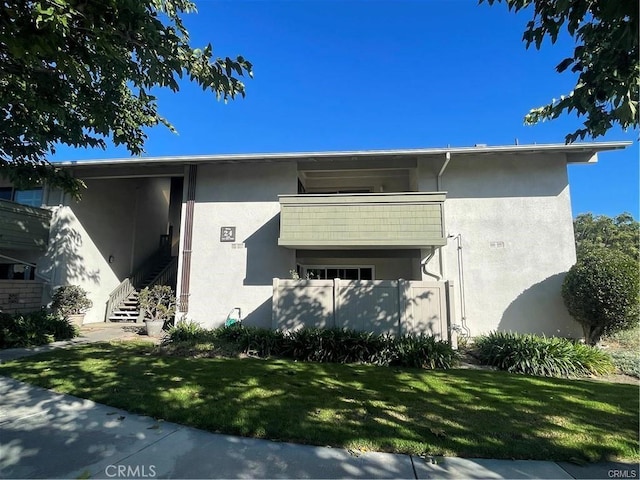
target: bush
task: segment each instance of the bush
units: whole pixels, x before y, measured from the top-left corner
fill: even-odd
[[[67,286],[62,286],[57,288],[52,298],[51,308],[54,312],[66,317],[72,314],[79,314],[84,313],[92,307],[92,302],[87,296],[87,291],[76,285],[69,285]]]
[[[0,348],[28,347],[41,345],[61,340],[67,340],[73,338],[77,335],[76,328],[65,318],[42,310],[26,314],[6,314],[0,313]]]
[[[288,357],[296,360],[305,361],[333,363],[367,363],[379,365],[389,364],[389,356],[387,352],[387,344],[389,340],[386,336],[365,332],[360,332],[352,330],[332,329],[302,329],[289,332],[285,335],[289,346],[285,352]]]
[[[282,332],[254,327],[246,327],[239,324],[235,324],[229,327],[222,327],[217,331],[217,335],[220,340],[234,344],[239,352],[254,355],[261,357],[280,356],[285,348],[284,336]]]
[[[180,321],[174,326],[170,327],[167,338],[166,338],[164,343],[175,342],[209,343],[212,339],[213,336],[211,331],[204,328],[195,322],[189,321]]]
[[[190,340],[195,344],[211,343],[214,348],[264,357],[275,356],[301,361],[333,363],[362,363],[378,365],[393,365],[423,368],[449,368],[456,362],[457,355],[448,344],[423,335],[394,338],[390,336],[344,329],[303,329],[287,332],[236,325],[209,330],[205,330],[198,326],[180,324],[170,330],[168,342],[176,344]]]
[[[617,251],[598,248],[585,253],[581,258],[567,273],[562,286],[562,296],[569,312],[582,326],[586,342],[594,346],[604,334],[610,334],[630,327],[637,323],[639,306],[640,271],[635,260]]]
[[[420,335],[418,336],[404,336],[394,341],[393,349],[395,357],[390,364],[419,368],[426,368],[433,369],[440,368],[444,369],[451,368],[457,362],[457,355],[448,344],[437,340],[431,336]]]
[[[152,321],[169,321],[174,316],[176,308],[176,300],[174,292],[170,286],[164,285],[155,285],[150,288],[146,287],[140,291],[138,298],[140,308],[144,313],[144,319]]]
[[[609,355],[599,349],[558,337],[542,337],[530,334],[522,334],[502,332],[495,332],[488,335],[476,338],[474,346],[474,353],[481,363],[514,373],[544,376],[575,376],[595,374],[606,374],[613,372],[613,364]]]

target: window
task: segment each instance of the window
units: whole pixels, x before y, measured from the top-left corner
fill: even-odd
[[[13,201],[20,204],[35,207],[39,207],[42,205],[42,201],[43,195],[42,188],[36,188],[28,190],[15,190],[14,195]]]
[[[318,279],[322,280],[327,279],[333,279],[338,278],[346,280],[374,280],[374,266],[301,266],[301,278]]]
[[[41,207],[43,198],[43,190],[41,187],[25,190],[17,190],[12,187],[0,187],[0,200],[6,200],[15,202],[24,205],[35,207]]]
[[[3,200],[7,200],[11,201],[13,196],[13,188],[11,187],[0,187],[0,199]]]
[[[35,272],[34,268],[30,266],[21,264],[0,264],[0,279],[27,280],[34,280],[34,276]]]

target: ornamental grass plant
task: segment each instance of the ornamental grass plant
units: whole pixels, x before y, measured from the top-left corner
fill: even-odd
[[[191,344],[194,350],[202,354],[203,349],[209,348],[216,352],[225,351],[233,355],[244,354],[265,358],[270,357],[288,358],[298,361],[328,363],[358,363],[385,366],[393,365],[432,369],[439,368],[451,368],[457,361],[458,355],[447,343],[425,335],[404,335],[399,337],[345,329],[327,329],[305,328],[287,332],[236,325],[208,330],[188,322],[180,322],[170,330],[165,346],[168,351],[188,353],[185,342]]]
[[[510,332],[495,332],[476,338],[474,343],[473,352],[480,363],[496,367],[499,369],[514,373],[554,377],[563,377],[610,374],[615,370],[611,357],[600,349],[558,337],[547,337],[530,334],[521,334]]]

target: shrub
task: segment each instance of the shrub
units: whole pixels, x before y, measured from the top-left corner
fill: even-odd
[[[639,378],[640,378],[640,352],[634,351],[620,351],[616,352],[610,352],[615,366],[621,373]]]
[[[87,296],[87,291],[76,285],[70,285],[66,286],[62,286],[57,288],[52,298],[51,309],[56,313],[58,313],[64,317],[74,314],[79,314],[84,313],[92,307],[92,302]]]
[[[594,347],[581,344],[566,339],[555,337],[543,337],[530,334],[520,334],[508,332],[496,332],[476,338],[473,351],[481,363],[514,373],[544,376],[574,376],[611,373],[613,369],[612,359],[606,353]]]
[[[170,286],[162,285],[155,285],[150,288],[146,287],[140,291],[138,299],[140,307],[144,312],[144,319],[154,321],[167,321],[171,319],[175,313],[176,305],[176,299],[173,290]]]
[[[364,363],[378,365],[394,365],[424,368],[450,368],[458,357],[448,344],[423,335],[394,338],[390,336],[344,329],[303,329],[287,332],[236,325],[209,330],[205,330],[198,326],[179,324],[169,332],[169,342],[176,344],[180,342],[209,343],[223,351],[252,354],[262,357],[275,356],[301,361],[333,363]]]
[[[562,285],[562,296],[569,312],[582,326],[586,342],[594,346],[604,334],[609,334],[636,325],[639,311],[640,270],[633,259],[617,251],[598,248],[585,253],[581,258],[568,272]]]
[[[0,313],[0,348],[28,347],[42,345],[55,341],[71,339],[77,335],[76,329],[66,318],[51,314],[43,310],[25,314],[6,314]]]
[[[404,336],[394,341],[393,349],[396,357],[392,360],[391,364],[419,368],[428,368],[433,369],[440,368],[445,369],[450,368],[457,362],[457,355],[448,344],[437,340],[431,336],[420,335],[418,336]]]
[[[203,343],[207,343],[211,341],[212,331],[206,329],[196,322],[188,321],[180,321],[174,326],[170,327],[167,338],[166,337],[165,342],[184,342]]]
[[[367,332],[361,332],[345,329],[301,329],[286,333],[286,337],[288,344],[286,355],[295,360],[334,363],[369,363],[379,365],[388,365],[392,357],[387,353],[389,341],[388,337]]]

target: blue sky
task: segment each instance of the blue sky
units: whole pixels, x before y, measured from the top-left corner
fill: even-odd
[[[198,13],[184,17],[195,47],[211,42],[217,56],[243,55],[254,64],[254,79],[246,82],[248,97],[224,104],[185,80],[178,95],[167,91],[157,91],[161,113],[172,122],[180,134],[174,135],[162,126],[149,130],[145,156],[229,153],[412,148],[471,146],[478,143],[497,145],[536,143],[563,143],[565,134],[573,131],[582,123],[573,116],[533,126],[523,126],[523,116],[531,109],[569,92],[576,81],[569,73],[557,74],[553,67],[572,52],[573,41],[563,37],[553,46],[547,40],[540,51],[525,48],[521,38],[530,13],[513,14],[503,5],[478,5],[474,0],[288,0],[198,0]],[[599,164],[569,166],[574,215],[583,212],[612,215],[628,211],[638,218],[639,203],[638,192],[639,168],[638,132],[615,129],[596,141],[630,140],[634,145],[621,152],[601,153]],[[68,160],[129,157],[125,149],[112,147],[105,151],[60,147],[53,160]]]

